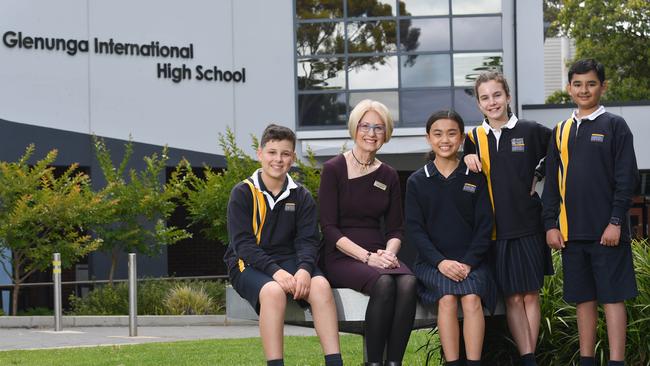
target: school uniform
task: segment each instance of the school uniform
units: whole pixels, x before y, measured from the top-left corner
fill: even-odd
[[[316,265],[316,261],[320,247],[316,206],[310,192],[304,187],[295,183],[291,177],[287,175],[284,187],[276,197],[267,190],[261,178],[261,169],[258,169],[252,176],[237,184],[232,190],[227,212],[229,244],[224,257],[233,288],[252,305],[255,310],[259,312],[259,291],[268,282],[273,281],[272,276],[281,268],[293,275],[299,269],[304,269],[313,276],[323,275]]]
[[[490,236],[493,224],[493,217],[485,177],[480,174],[469,172],[463,162],[450,176],[445,177],[438,171],[433,162],[429,163],[411,175],[407,182],[405,213],[406,219],[406,233],[408,242],[416,246],[418,253],[414,272],[419,282],[418,291],[421,302],[429,304],[437,302],[444,295],[459,295],[478,294],[487,310],[493,312],[496,303],[497,289],[491,272],[484,260],[485,256],[491,245]],[[445,259],[455,260],[470,266],[472,271],[464,281],[456,282],[443,275],[438,269],[438,264]]]
[[[601,303],[615,303],[634,297],[638,293],[633,268],[629,219],[628,213],[639,177],[631,131],[623,118],[608,112],[601,106],[589,116],[579,119],[575,110],[572,117],[559,123],[554,129],[547,157],[547,179],[543,190],[545,230],[559,229],[566,243],[566,248],[562,250],[564,277],[564,297],[567,302],[580,302],[597,300]],[[611,247],[600,244],[601,237],[610,222],[621,224],[621,234],[618,246]]]
[[[514,114],[501,129],[493,129],[486,120],[470,132],[465,140],[464,154],[478,154],[482,164],[482,171],[486,176],[490,198],[495,214],[495,225],[491,239],[496,240],[494,254],[496,280],[503,294],[507,296],[512,294],[537,291],[543,286],[544,276],[553,273],[550,249],[546,246],[541,216],[541,200],[537,193],[530,194],[533,179],[536,175],[540,180],[545,176],[544,161],[551,132],[548,128],[533,121],[520,120]]]

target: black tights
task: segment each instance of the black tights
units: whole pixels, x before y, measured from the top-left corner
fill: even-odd
[[[416,278],[412,275],[381,275],[377,280],[371,291],[365,318],[365,338],[367,350],[367,362],[381,362],[386,346],[386,361],[402,361],[413,324],[416,307]]]

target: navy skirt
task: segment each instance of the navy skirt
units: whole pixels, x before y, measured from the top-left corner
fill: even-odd
[[[453,295],[460,296],[474,294],[480,296],[483,306],[493,315],[497,300],[497,288],[492,274],[487,265],[482,265],[477,268],[472,270],[467,278],[460,282],[456,282],[443,275],[437,268],[426,262],[420,262],[415,265],[415,274],[418,279],[418,294],[421,302],[425,304],[434,304],[441,298],[446,295]]]
[[[548,247],[542,233],[514,239],[497,240],[495,247],[495,273],[497,282],[503,295],[508,296],[517,293],[521,293],[537,291],[542,288],[544,281],[544,276],[553,274],[553,268],[550,248]]]

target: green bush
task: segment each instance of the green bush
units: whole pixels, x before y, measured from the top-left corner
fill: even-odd
[[[213,301],[207,294],[203,288],[194,289],[186,284],[184,285],[178,285],[169,291],[164,302],[166,308],[169,313],[175,315],[202,315],[209,314],[214,307]]]
[[[28,308],[24,310],[20,311],[18,311],[16,315],[19,316],[49,316],[54,314],[53,310],[48,308],[42,307],[35,307],[31,308]]]
[[[541,323],[536,356],[539,365],[558,366],[577,365],[579,361],[579,343],[575,305],[567,304],[563,299],[563,277],[560,252],[553,252],[555,275],[545,277],[545,284],[540,293],[541,303]],[[637,297],[626,302],[628,320],[626,352],[626,364],[650,366],[650,343],[647,338],[650,333],[650,247],[647,239],[642,241],[633,241],[632,246],[636,276],[639,293]],[[505,318],[500,316],[486,318],[486,330],[483,357],[483,364],[507,366],[519,364],[519,357],[514,343],[507,328]],[[599,309],[599,319],[597,325],[596,359],[604,366],[608,356],[608,343],[605,316],[601,305]],[[422,348],[430,357],[441,354],[441,348],[434,342]]]
[[[219,281],[175,280],[157,280],[151,279],[138,282],[138,315],[172,315],[165,306],[165,300],[172,289],[183,284],[193,289],[203,289],[214,305],[210,308],[209,314],[221,314],[225,308],[225,287],[223,282]],[[71,295],[70,300],[71,308],[70,315],[128,315],[128,284],[123,282],[110,286],[100,286],[96,288],[83,298]]]
[[[579,344],[575,306],[565,303],[562,299],[562,280],[561,261],[559,253],[554,253],[554,264],[556,271],[556,275],[552,277],[547,277],[541,296],[542,302],[542,321],[537,356],[539,365],[573,365],[579,362]],[[639,296],[626,302],[628,319],[626,354],[626,364],[633,365],[650,365],[650,343],[646,337],[650,332],[650,249],[647,240],[633,242],[632,247],[636,275],[639,292]],[[599,308],[599,317],[597,329],[596,357],[602,364],[606,364],[608,353],[608,343],[605,317],[601,306]]]

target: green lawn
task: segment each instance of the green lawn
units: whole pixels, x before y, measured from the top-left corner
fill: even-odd
[[[187,341],[168,343],[154,343],[134,345],[109,346],[86,348],[69,348],[65,349],[0,352],[0,365],[110,365],[114,366],[141,365],[265,365],[260,338],[238,339]],[[285,364],[290,365],[323,365],[323,360],[317,337],[293,337],[285,337]],[[426,331],[414,331],[411,337],[404,362],[405,365],[425,365],[426,351],[416,351],[428,341],[429,337]],[[361,365],[363,360],[361,336],[352,335],[342,335],[341,340],[343,358],[346,365]],[[436,361],[431,365],[439,365]]]

